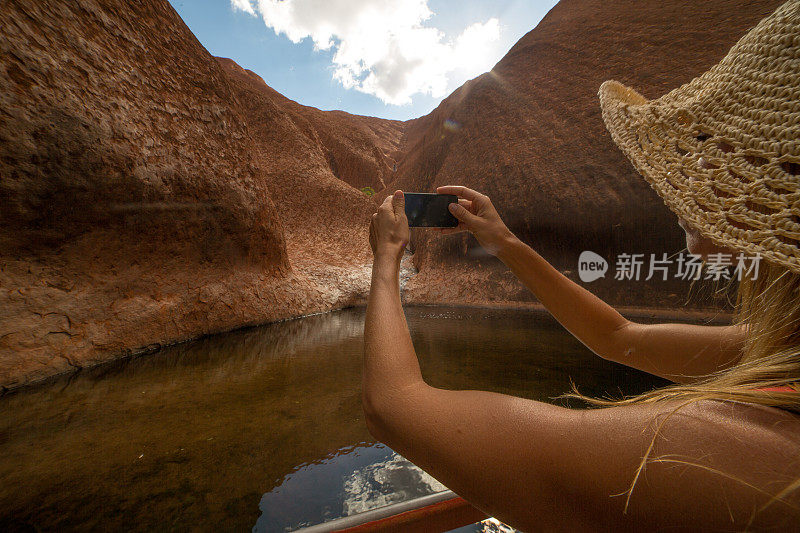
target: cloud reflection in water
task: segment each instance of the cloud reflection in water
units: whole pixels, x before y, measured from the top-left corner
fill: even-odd
[[[363,512],[368,510],[446,490],[445,486],[410,462],[382,444],[365,444],[360,446],[344,448],[317,462],[301,465],[293,472],[285,477],[282,483],[273,490],[263,496],[259,505],[261,515],[252,531],[261,533],[290,531],[297,528],[312,525]]]

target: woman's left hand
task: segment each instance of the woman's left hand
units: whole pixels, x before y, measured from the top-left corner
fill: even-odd
[[[399,261],[410,238],[410,232],[407,217],[405,213],[405,204],[403,192],[398,190],[392,195],[387,197],[372,218],[370,226],[370,243],[373,254],[376,259],[382,256],[389,256]]]

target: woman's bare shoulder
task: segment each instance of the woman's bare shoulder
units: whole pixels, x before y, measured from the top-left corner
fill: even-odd
[[[693,405],[689,412],[700,420],[717,427],[747,441],[752,445],[761,447],[765,452],[774,453],[781,457],[786,454],[795,461],[800,460],[800,415],[784,409],[752,403],[711,400],[702,400]]]
[[[611,425],[621,428],[640,428],[640,433],[651,438],[658,430],[659,436],[655,443],[691,445],[725,443],[728,449],[748,449],[751,456],[754,450],[761,450],[763,459],[765,454],[774,455],[781,459],[790,458],[800,465],[800,415],[783,409],[745,402],[703,399],[689,402],[668,401],[656,403],[587,410],[583,416],[585,422],[599,431],[604,431]]]
[[[800,518],[800,490],[788,490],[800,480],[800,416],[784,410],[748,403],[711,400],[700,400],[690,403],[670,402],[588,410],[582,417],[588,442],[602,442],[602,436],[607,435],[607,449],[626,455],[630,482],[636,481],[630,495],[628,514],[640,515],[645,524],[653,520],[676,524],[682,522],[680,514],[695,511],[701,512],[713,524],[746,524],[752,519],[752,526],[771,526]],[[638,477],[629,470],[632,458],[640,465],[645,455],[647,459]],[[751,511],[763,508],[758,514]]]
[[[714,427],[731,433],[743,438],[747,437],[761,443],[774,443],[778,444],[791,443],[795,451],[800,443],[800,415],[794,413],[784,409],[759,404],[735,401],[713,400],[699,400],[688,405],[682,410],[686,416],[695,419],[701,427]],[[669,407],[663,411],[670,411]]]

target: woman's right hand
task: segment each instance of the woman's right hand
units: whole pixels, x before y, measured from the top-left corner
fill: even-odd
[[[458,226],[453,228],[443,228],[439,231],[443,234],[450,234],[465,231],[470,231],[489,254],[497,255],[501,248],[514,237],[513,233],[506,227],[490,200],[487,196],[471,189],[461,186],[448,185],[437,187],[437,194],[451,194],[459,197],[458,204],[452,203],[448,206],[450,211],[459,221]]]

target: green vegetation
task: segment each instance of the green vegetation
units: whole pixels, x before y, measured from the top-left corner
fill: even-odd
[[[360,189],[364,194],[365,194],[368,196],[372,196],[376,193],[375,192],[371,187],[368,186]]]

